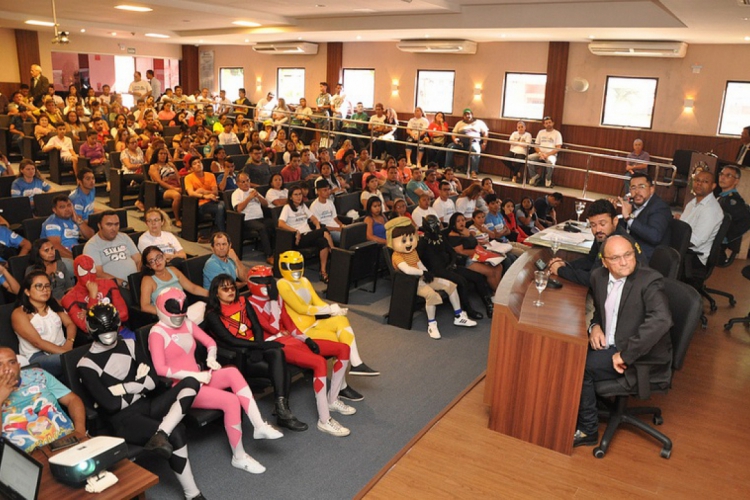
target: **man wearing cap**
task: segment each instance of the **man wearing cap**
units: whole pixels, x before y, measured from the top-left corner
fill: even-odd
[[[267,119],[272,118],[272,113],[277,103],[275,95],[272,91],[269,91],[264,99],[261,99],[256,106],[254,119],[256,123],[256,127],[261,130],[263,122]]]
[[[456,124],[453,130],[453,142],[448,145],[449,150],[446,154],[446,167],[454,167],[454,161],[453,163],[454,150],[458,149],[469,152],[469,164],[467,172],[472,178],[476,178],[479,170],[480,153],[484,151],[486,147],[489,129],[483,121],[475,118],[470,108],[463,109],[463,119]]]
[[[562,147],[563,141],[561,133],[554,128],[554,122],[551,117],[545,116],[543,120],[544,129],[538,132],[535,142],[535,153],[529,155],[528,160],[527,171],[529,178],[529,184],[532,185],[538,181],[541,183],[540,175],[537,171],[537,166],[530,162],[543,162],[552,166],[544,167],[545,173],[545,186],[549,188],[552,187],[552,178],[554,167],[557,161],[557,154]]]

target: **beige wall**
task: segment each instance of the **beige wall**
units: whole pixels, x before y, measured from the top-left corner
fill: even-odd
[[[568,86],[577,77],[585,78],[591,84],[585,93],[567,92],[563,120],[565,124],[593,126],[598,126],[601,120],[603,97],[607,76],[637,76],[658,78],[658,84],[653,123],[653,131],[700,135],[716,135],[723,97],[727,80],[739,80],[750,81],[750,66],[744,63],[750,56],[750,45],[690,45],[685,59],[606,57],[596,56],[590,53],[585,43],[572,43],[570,49],[568,72]],[[688,97],[696,99],[693,113],[683,111],[683,101]],[[692,65],[702,66],[700,73],[693,73]]]
[[[214,60],[215,80],[217,87],[219,83],[219,68],[224,67],[244,67],[245,86],[248,98],[254,102],[264,97],[268,91],[276,91],[277,67],[305,68],[305,91],[308,102],[314,102],[315,97],[319,94],[319,82],[326,80],[327,48],[326,44],[320,44],[317,55],[272,55],[255,53],[250,46],[201,46],[201,52],[210,50],[214,50]],[[256,89],[257,78],[261,78],[261,90]],[[237,96],[227,96],[234,100]]]
[[[13,29],[4,29],[0,28],[0,58],[0,81],[7,82],[21,82],[21,77],[19,73],[15,33]],[[26,73],[24,76],[26,81],[30,76]]]

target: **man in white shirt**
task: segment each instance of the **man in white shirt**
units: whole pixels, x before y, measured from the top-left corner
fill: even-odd
[[[161,82],[155,78],[155,72],[150,68],[147,72],[147,77],[149,84],[151,87],[151,96],[153,96],[155,100],[158,100],[162,93],[162,89]]]
[[[219,100],[218,105],[218,113],[220,114],[227,113],[231,113],[233,110],[232,103],[226,96],[226,90],[220,90]]]
[[[141,80],[141,73],[137,71],[134,74],[134,81],[130,83],[128,93],[131,94],[136,102],[140,99],[145,99],[151,94],[152,90],[151,86],[148,81]]]
[[[449,198],[450,188],[450,184],[443,180],[440,184],[440,197],[434,201],[432,206],[437,216],[443,223],[447,225],[451,217],[456,211],[455,203]]]
[[[467,172],[472,178],[476,178],[479,168],[480,155],[486,148],[489,129],[487,125],[481,120],[475,118],[470,108],[463,109],[463,119],[455,125],[452,132],[454,135],[451,144],[448,145],[449,150],[446,154],[446,167],[454,167],[453,158],[455,149],[469,151],[469,164]],[[460,134],[460,137],[454,134]]]
[[[561,133],[554,129],[554,122],[551,117],[547,116],[543,119],[544,129],[538,132],[535,142],[535,152],[528,157],[529,162],[544,162],[553,166],[545,167],[545,186],[549,188],[552,187],[552,178],[554,167],[557,161],[557,154],[562,147],[563,141]],[[541,183],[540,175],[537,171],[537,166],[529,163],[527,167],[527,171],[529,178],[529,184],[532,185],[538,181]]]
[[[335,205],[330,198],[331,190],[328,181],[324,179],[318,179],[315,185],[317,194],[317,198],[311,205],[310,210],[320,223],[321,227],[325,227],[330,234],[332,239],[337,246],[340,242],[343,225],[338,218]]]
[[[271,119],[272,117],[273,110],[277,104],[274,92],[269,91],[266,97],[258,102],[256,106],[254,119],[256,123],[256,128],[261,131],[263,127],[263,122],[267,119]]]
[[[238,188],[233,191],[231,199],[231,203],[235,210],[244,214],[243,232],[247,232],[254,231],[258,233],[263,251],[266,256],[266,260],[268,264],[273,265],[274,261],[271,241],[271,237],[274,233],[274,229],[273,222],[270,217],[264,219],[263,208],[268,206],[267,200],[256,190],[250,186],[250,180],[248,174],[242,172],[237,175],[237,184]]]
[[[66,163],[72,163],[74,172],[77,177],[77,172],[78,156],[75,151],[73,145],[72,140],[66,136],[66,127],[65,123],[58,123],[56,126],[57,135],[51,138],[42,149],[43,152],[48,152],[56,148],[60,153],[61,160]]]
[[[417,226],[417,227],[421,227],[423,222],[424,217],[429,215],[433,215],[439,218],[440,220],[440,216],[436,213],[435,209],[430,206],[432,199],[427,193],[419,195],[418,206],[412,211],[412,219]]]
[[[696,253],[686,258],[686,268],[692,267],[693,270],[704,270],[711,250],[712,245],[721,225],[724,215],[723,211],[713,192],[716,186],[713,173],[700,169],[693,176],[693,190],[695,197],[685,207],[680,219],[690,225],[692,229],[690,248]]]

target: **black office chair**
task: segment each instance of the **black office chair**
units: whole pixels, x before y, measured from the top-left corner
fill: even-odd
[[[739,324],[750,325],[750,311],[745,317],[731,318],[724,326],[724,330],[730,330],[735,324]],[[744,267],[741,272],[744,278],[750,280],[750,264],[749,266]]]
[[[657,425],[662,425],[661,409],[654,407],[627,407],[629,397],[636,397],[643,400],[650,398],[651,393],[667,393],[671,387],[674,372],[682,368],[688,347],[698,323],[701,312],[701,297],[692,287],[679,281],[666,278],[664,282],[664,291],[669,301],[669,305],[672,315],[673,325],[669,333],[672,344],[672,360],[671,373],[667,382],[657,383],[650,382],[651,363],[635,361],[628,369],[635,369],[637,380],[635,387],[628,389],[617,379],[596,382],[595,389],[598,397],[607,398],[602,401],[608,409],[598,414],[609,422],[599,444],[593,451],[594,457],[604,458],[615,433],[621,424],[630,424],[650,435],[662,443],[661,457],[668,459],[671,455],[672,441],[665,435],[638,418],[638,415],[653,415],[653,422]],[[607,401],[613,397],[614,401]]]
[[[16,306],[15,304],[4,304],[0,306],[0,345],[11,348],[15,353],[19,353],[19,344],[17,336],[12,327],[11,320],[11,316]]]
[[[720,295],[726,297],[729,301],[730,307],[736,305],[736,301],[733,295],[729,293],[714,289],[708,288],[705,283],[710,277],[720,258],[722,243],[731,223],[731,216],[726,213],[712,244],[711,249],[704,268],[700,269],[693,269],[692,265],[692,260],[695,253],[689,250],[685,263],[685,281],[695,288],[702,296],[708,300],[711,312],[715,312],[717,308],[716,302],[710,294]],[[701,319],[703,328],[707,328],[707,319],[704,314]]]
[[[326,292],[326,298],[341,303],[348,303],[351,284],[357,287],[359,281],[363,280],[367,281],[372,280],[372,290],[367,290],[372,293],[376,292],[378,264],[380,253],[380,245],[372,241],[368,241],[366,237],[367,227],[365,223],[356,223],[345,226],[341,235],[340,247],[332,249],[329,282]]]
[[[692,156],[695,151],[689,150],[676,150],[673,156],[672,164],[676,167],[676,172],[673,184],[676,189],[672,204],[673,206],[678,205],[680,190],[687,187],[688,179],[690,175]],[[667,170],[664,177],[663,181],[668,182],[672,180],[671,175],[671,170]]]
[[[665,246],[656,247],[648,264],[651,268],[660,272],[665,278],[678,279],[680,267],[680,256],[677,250],[673,248]]]
[[[692,234],[692,229],[689,224],[676,218],[672,218],[669,223],[670,237],[669,246],[677,251],[680,257],[679,269],[678,274],[678,279],[681,279],[684,274],[684,266],[685,256],[689,247]]]
[[[62,191],[52,191],[45,193],[34,194],[34,212],[37,217],[41,217],[48,218],[53,212],[53,199],[59,195],[70,195],[71,191],[67,190]],[[28,239],[32,240],[27,236]]]

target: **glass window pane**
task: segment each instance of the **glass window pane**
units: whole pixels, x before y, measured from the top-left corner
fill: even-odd
[[[305,97],[304,93],[305,89],[305,68],[278,68],[277,89],[277,98],[284,98],[287,103],[297,104],[300,98]]]
[[[132,95],[128,94],[130,84],[133,80],[133,76],[135,71],[135,59],[131,56],[115,56],[115,84],[113,85],[111,90],[118,93],[122,93],[122,101],[124,106],[130,107],[134,106],[134,100]]]
[[[750,82],[736,82],[728,81],[725,92],[724,99],[719,127],[719,134],[724,135],[741,135],[742,130],[749,122],[748,116],[750,116]]]
[[[343,69],[343,83],[345,92],[348,100],[355,106],[359,102],[363,103],[364,108],[374,108],[374,102],[375,69]]]
[[[544,104],[547,74],[515,73],[506,73],[505,77],[502,116],[506,118],[529,119],[542,119],[544,114]]]
[[[240,67],[235,67],[231,68],[220,68],[219,77],[219,90],[223,90],[226,92],[226,96],[230,101],[234,101],[239,98],[239,89],[244,87],[244,68]]]
[[[452,114],[453,110],[453,100],[455,73],[454,71],[440,71],[418,70],[417,75],[417,91],[416,106],[421,107],[425,113],[430,113],[442,111],[447,114]]]
[[[607,80],[602,121],[602,125],[606,125],[641,128],[651,128],[658,79],[650,78],[614,77],[608,76]]]

